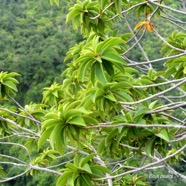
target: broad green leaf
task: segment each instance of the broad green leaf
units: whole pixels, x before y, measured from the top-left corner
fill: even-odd
[[[155,108],[153,107],[157,104],[158,100],[155,101],[149,104],[149,109],[151,110]]]
[[[102,60],[102,63],[103,67],[107,72],[111,77],[114,73],[114,69],[111,62],[110,62],[106,60]]]
[[[88,116],[83,116],[83,118],[85,122],[85,123],[90,124],[92,124],[97,125],[98,123],[98,121],[92,117]]]
[[[11,73],[7,73],[6,76],[8,78],[15,76],[19,76],[21,75],[15,72],[9,72]]]
[[[168,142],[171,141],[169,139],[169,135],[166,129],[162,129],[159,134],[157,134],[155,135],[163,139]]]
[[[97,89],[96,92],[91,92],[90,97],[93,103],[95,103],[96,100],[103,96],[104,92],[102,89]]]
[[[81,107],[80,108],[74,109],[69,110],[66,114],[65,118],[68,119],[72,118],[72,117],[81,115],[82,114],[90,114],[91,112],[86,110],[85,108]]]
[[[175,67],[176,66],[171,66],[173,67],[168,68],[165,74],[166,77],[168,77],[175,73],[177,71]]]
[[[57,119],[47,119],[49,120],[45,120],[42,124],[42,129],[45,129],[52,128],[56,125],[61,124],[63,124],[61,120]]]
[[[11,81],[4,81],[3,84],[11,89],[12,89],[17,92],[18,91],[16,85]]]
[[[47,119],[57,119],[58,118],[58,114],[53,112],[50,112],[46,114],[45,117]]]
[[[110,143],[110,141],[114,140],[114,137],[116,137],[118,131],[116,130],[118,129],[112,129],[112,130],[108,135],[105,140],[105,145],[107,146],[108,143]]]
[[[127,63],[122,59],[123,58],[118,55],[119,54],[109,52],[107,53],[105,53],[102,55],[102,59],[104,59],[113,63],[114,64],[119,64],[124,65]]]
[[[76,154],[74,158],[74,165],[78,167],[79,163],[79,156],[80,158],[79,154]]]
[[[41,134],[41,136],[38,141],[38,149],[40,149],[42,145],[43,145],[47,138],[49,138],[50,135],[53,129],[54,128],[50,128],[46,130]]]
[[[83,185],[86,186],[92,186],[91,180],[89,176],[85,174],[81,175],[81,177],[83,181]]]
[[[72,176],[68,178],[67,181],[67,185],[70,186],[74,186],[74,181],[75,181],[73,177],[74,176]]]
[[[119,100],[124,101],[133,102],[133,98],[128,94],[124,92],[123,92],[119,91],[121,92],[116,92],[115,94]]]
[[[100,170],[96,168],[98,167],[95,168],[91,166],[92,173],[93,177],[97,178],[101,178],[104,177],[104,173]]]
[[[118,82],[118,83],[112,86],[112,90],[117,89],[123,89],[128,88],[132,88],[132,84],[128,81],[121,81],[123,82]]]
[[[110,93],[104,96],[106,98],[110,100],[110,101],[117,102],[117,100],[111,92]]]
[[[108,82],[107,81],[103,68],[102,64],[98,62],[96,62],[95,67],[95,74],[98,80],[104,84]]]
[[[84,101],[83,107],[84,106],[85,109],[89,110],[91,106],[92,107],[93,106],[93,102],[88,95],[86,98],[87,99],[82,101]]]
[[[154,83],[149,79],[147,78],[141,78],[140,81],[143,85],[149,85]]]
[[[134,121],[137,121],[139,119],[147,112],[147,108],[142,105],[140,106],[139,106],[134,116]]]
[[[74,117],[68,121],[68,123],[79,126],[86,126],[86,125],[82,117],[78,116],[76,116]]]
[[[100,141],[97,148],[97,152],[101,154],[104,152],[105,148],[105,139],[101,140],[101,143]]]
[[[4,85],[0,83],[0,98],[4,98],[6,95],[5,86]]]
[[[102,173],[110,173],[110,171],[107,167],[96,164],[97,165],[91,165],[91,170],[94,169],[95,170],[96,169],[100,171],[102,171]]]
[[[63,153],[62,148],[64,147],[61,147],[65,144],[62,144],[62,142],[61,138],[65,137],[61,135],[63,134],[61,133],[63,128],[64,127],[60,124],[59,124],[55,126],[51,134],[49,139],[50,141],[50,143],[53,149],[56,147],[56,150],[61,154]]]
[[[92,160],[92,159],[95,155],[96,154],[91,154],[89,155],[85,156],[87,157],[82,158],[79,165],[80,165],[81,168],[84,164],[88,163],[88,161]]]
[[[73,171],[65,171],[58,179],[56,185],[59,186],[65,186],[68,178],[72,176],[73,175]]]
[[[186,73],[186,67],[185,65],[183,72],[185,75]]]
[[[96,47],[96,52],[98,53],[102,53],[100,54],[105,55],[105,52],[111,48],[112,48],[117,45],[126,43],[122,39],[118,37],[111,37],[107,39],[98,44],[97,49]]]
[[[145,147],[145,152],[146,152],[149,157],[150,155],[150,157],[154,155],[154,142],[156,138],[154,136],[154,138],[147,140]]]
[[[85,80],[85,76],[88,71],[88,70],[92,65],[95,60],[93,59],[91,59],[84,64],[80,66],[79,73],[80,78],[82,82]]]
[[[128,127],[126,128],[127,127],[122,127],[121,131],[119,133],[118,131],[117,138],[117,144],[118,146],[121,140],[125,135],[126,137],[129,129]]]
[[[91,174],[92,172],[88,163],[86,163],[82,165],[81,168],[82,169]]]
[[[72,163],[68,163],[64,166],[67,167],[69,169],[74,170],[72,171],[77,171],[78,167],[79,166],[77,166]]]
[[[108,2],[107,0],[98,0],[100,6],[100,10],[103,10]]]

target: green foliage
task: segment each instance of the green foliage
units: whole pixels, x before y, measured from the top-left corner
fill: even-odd
[[[39,102],[42,98],[41,93],[43,88],[53,83],[53,81],[61,82],[59,77],[65,66],[62,62],[69,47],[76,42],[74,40],[82,40],[78,34],[69,31],[69,26],[65,26],[65,14],[68,8],[67,3],[64,1],[60,3],[60,7],[52,6],[46,1],[6,1],[0,0],[1,5],[0,10],[1,14],[0,19],[1,42],[0,47],[1,51],[0,56],[0,71],[16,72],[20,74],[22,78],[18,78],[20,83],[18,87],[20,94],[17,94],[17,99],[22,105],[27,104],[32,101]]]
[[[72,22],[72,26],[83,34],[84,40],[69,49],[65,58],[62,51],[70,45],[68,40],[75,41],[74,34],[70,35],[64,26],[58,28],[61,22],[59,16],[60,0],[51,0],[52,7],[57,13],[51,12],[56,15],[50,20],[43,9],[49,6],[43,2],[41,7],[34,7],[29,10],[22,8],[28,19],[23,16],[22,12],[15,9],[18,20],[18,24],[29,23],[31,28],[26,27],[15,31],[12,35],[7,34],[8,30],[13,30],[14,23],[4,24],[3,34],[7,43],[15,37],[23,36],[24,48],[18,46],[22,43],[17,42],[14,54],[16,58],[7,57],[8,70],[15,67],[24,67],[25,71],[22,75],[22,78],[26,77],[26,89],[23,85],[23,90],[29,89],[41,91],[43,86],[48,85],[55,80],[51,86],[43,89],[41,104],[31,103],[23,107],[14,101],[20,108],[10,109],[0,108],[0,135],[8,145],[14,145],[8,150],[3,150],[18,158],[4,157],[8,159],[18,161],[22,167],[19,171],[23,170],[25,166],[31,176],[37,175],[42,171],[58,174],[57,186],[106,185],[148,185],[146,182],[147,176],[144,172],[140,173],[138,167],[142,167],[144,163],[148,165],[158,157],[157,153],[161,157],[169,157],[169,163],[179,162],[185,153],[177,153],[175,157],[170,156],[176,152],[185,144],[183,137],[185,131],[182,127],[178,129],[173,126],[184,123],[184,108],[180,108],[183,112],[176,115],[176,105],[166,93],[170,90],[168,94],[172,95],[170,88],[176,88],[169,82],[172,78],[179,79],[185,77],[185,55],[178,58],[172,58],[165,62],[166,71],[160,71],[149,66],[135,64],[126,58],[125,53],[131,40],[139,34],[118,33],[113,22],[122,20],[122,9],[129,9],[126,14],[137,14],[138,19],[143,18],[142,22],[137,21],[138,25],[150,23],[148,16],[152,13],[160,16],[163,10],[150,2],[140,0],[136,1],[116,0],[112,1],[104,0],[93,1],[89,0],[72,2],[67,15],[66,23]],[[185,33],[175,31],[164,43],[162,50],[166,57],[179,54],[185,50]],[[3,99],[16,92],[18,82],[14,77],[17,73],[2,72],[0,74],[0,98]],[[27,53],[25,49],[30,41],[34,53]],[[67,69],[63,72],[64,66],[60,64],[62,60],[67,61]],[[177,104],[185,104],[183,97],[175,97],[181,101]],[[38,45],[34,43],[41,38],[45,38]],[[63,79],[55,77],[62,71]],[[63,45],[58,41],[62,38],[67,44]],[[26,153],[27,157],[21,155],[18,151]],[[15,172],[10,170],[9,175],[14,176]],[[184,92],[184,85],[178,89]],[[16,63],[14,59],[19,59],[21,63]],[[8,143],[9,139],[18,143]],[[65,2],[63,11],[67,11]],[[36,23],[37,29],[33,30]],[[20,135],[23,140],[18,140]],[[43,14],[37,14],[40,10]],[[4,3],[9,6],[13,4]],[[56,74],[55,68],[59,70]],[[17,163],[10,161],[13,165]],[[0,59],[5,59],[1,55]],[[42,84],[37,84],[38,80]],[[139,44],[138,40],[135,45]],[[29,164],[27,162],[29,156]],[[148,166],[144,168],[152,168]],[[139,6],[134,6],[139,3]]]
[[[18,76],[20,75],[17,73],[12,72],[10,73],[5,72],[1,71],[0,74],[0,100],[4,98],[6,97],[4,96],[8,96],[8,95],[13,93],[14,94],[18,91],[16,85],[17,83],[18,85],[18,81],[13,77]]]
[[[185,61],[186,57],[184,56],[174,59],[171,59],[166,62],[165,65],[167,67],[166,72],[166,77],[172,76],[176,79],[186,77],[186,63]],[[167,43],[168,42],[176,48],[184,50],[186,49],[186,34],[181,32],[175,32],[167,39]],[[169,56],[174,54],[178,54],[180,52],[174,49],[164,45],[162,49],[162,52],[166,52],[165,55],[165,56]]]
[[[94,185],[92,181],[93,178],[98,178],[103,177],[105,173],[110,173],[110,171],[105,167],[101,166],[97,164],[92,163],[93,160],[92,160],[95,155],[96,154],[91,154],[85,157],[84,157],[77,155],[74,158],[74,163],[68,163],[66,164],[66,168],[61,170],[63,172],[62,176],[60,176],[57,182],[57,186],[64,186],[67,184],[70,186],[75,186],[73,185],[82,186],[80,185],[92,186]]]

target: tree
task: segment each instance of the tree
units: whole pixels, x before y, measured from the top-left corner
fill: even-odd
[[[0,73],[0,97],[4,102],[13,101],[16,105],[9,107],[5,105],[0,106],[1,146],[10,147],[9,154],[4,153],[0,155],[1,173],[1,183],[7,182],[26,174],[34,175],[39,172],[46,172],[58,176],[56,184],[60,186],[67,185],[110,185],[149,185],[152,177],[159,181],[163,177],[171,178],[175,177],[186,183],[186,176],[174,168],[177,162],[184,162],[185,137],[186,77],[186,43],[185,22],[180,15],[185,15],[184,10],[175,8],[171,1],[138,0],[134,1],[118,0],[86,0],[73,2],[67,16],[66,23],[72,22],[73,28],[81,32],[84,37],[83,41],[77,44],[68,51],[65,60],[69,62],[68,67],[63,73],[64,80],[62,84],[55,83],[44,89],[42,102],[38,104],[32,103],[23,108],[11,95],[17,92],[16,86],[18,82],[15,77],[19,74],[3,72]],[[162,43],[161,51],[164,57],[151,60],[146,53],[146,49],[141,45],[141,41],[147,32],[156,36]],[[158,22],[159,16],[177,26],[177,30],[168,36],[158,30]],[[137,46],[146,61],[135,61],[127,57],[127,53],[133,51]],[[129,32],[121,34],[115,28],[115,20],[128,26]],[[17,166],[17,175],[6,176],[6,169]],[[132,27],[127,18],[132,14],[137,14],[138,20]],[[26,154],[26,158],[22,159],[15,153],[16,149]],[[163,69],[159,70],[153,68],[152,64],[158,64],[163,62]],[[61,5],[58,0],[51,0],[51,4]],[[163,169],[169,170],[165,173],[161,173]],[[156,24],[152,22],[156,16]],[[151,174],[153,169],[155,173]]]

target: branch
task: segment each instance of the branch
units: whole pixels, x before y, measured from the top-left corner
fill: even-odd
[[[165,166],[165,167],[167,170],[178,178],[180,178],[185,184],[186,182],[186,176],[179,173],[175,170],[167,163],[164,161],[162,161]],[[162,160],[162,157],[160,153],[156,150],[155,153],[157,157],[156,157],[158,161]]]
[[[129,64],[128,66],[145,65],[146,64],[159,62],[167,60],[176,58],[186,55],[186,52],[182,52],[182,53],[175,55],[161,58],[149,61],[141,62],[137,62],[129,59],[125,56],[122,57],[127,61],[134,63],[135,64]]]
[[[148,97],[135,102],[118,102],[124,105],[130,105],[142,103],[142,102],[147,101],[159,96],[164,94],[180,86],[181,85],[186,82],[186,78],[184,78],[184,80],[179,83],[178,84],[171,87],[163,91]]]
[[[157,3],[153,0],[146,0],[149,2],[159,7],[164,8],[166,9],[177,13],[186,15],[186,12],[181,11],[176,9],[174,9],[170,7]]]
[[[185,50],[178,48],[175,47],[166,41],[156,30],[157,29],[153,29],[153,30],[156,35],[157,36],[167,45],[171,48],[177,51],[181,52],[186,53],[186,50]]]
[[[43,122],[39,122],[41,121],[35,119],[34,117],[30,117],[19,114],[15,112],[9,110],[5,108],[1,108],[0,106],[0,110],[2,110],[14,115],[24,118],[29,119],[37,123],[41,124]]]
[[[26,170],[22,173],[12,177],[6,178],[2,178],[4,179],[0,180],[0,183],[3,183],[9,181],[13,179],[15,179],[22,176],[28,172],[28,170],[29,172],[31,168],[30,168]]]
[[[137,168],[134,170],[127,171],[117,175],[109,177],[112,179],[116,178],[129,174],[141,171],[142,170],[143,170],[156,165],[166,161],[167,160],[175,156],[181,152],[186,148],[186,145],[183,146],[178,150],[174,153],[168,156],[166,156],[166,157],[159,160],[155,162],[147,164],[147,165]],[[105,177],[103,178],[98,178],[93,180],[106,180],[107,178]]]
[[[100,124],[97,125],[84,127],[84,129],[90,129],[105,128],[117,128],[125,126],[128,127],[134,127],[145,128],[150,127],[148,128],[157,127],[173,128],[182,128],[186,129],[186,126],[171,124],[173,125],[161,124],[137,124],[127,123],[115,124],[111,124],[109,121],[108,123]]]
[[[141,86],[133,86],[133,88],[140,88],[138,89],[143,88],[141,89],[145,88],[156,87],[158,86],[165,85],[173,83],[179,82],[186,79],[186,78],[180,78],[182,79],[178,79],[164,82],[156,84],[152,84],[143,86],[139,85]]]
[[[40,135],[36,133],[31,130],[28,129],[20,126],[20,125],[13,121],[7,118],[5,118],[1,116],[0,115],[0,119],[1,119],[13,125],[22,130],[34,135],[38,137],[40,136]]]
[[[186,105],[186,102],[180,102],[182,103],[177,104],[179,103],[174,103],[178,105],[175,105],[171,107],[166,107],[166,105],[163,106],[166,108],[162,108],[160,107],[156,109],[152,110],[146,113],[148,114],[152,114],[162,112],[168,110],[172,110],[173,109],[182,107]]]

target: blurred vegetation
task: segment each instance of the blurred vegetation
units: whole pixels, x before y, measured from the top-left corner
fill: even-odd
[[[67,2],[63,1],[59,7],[50,5],[49,1],[41,0],[0,0],[0,41],[0,71],[14,71],[21,74],[19,90],[20,94],[18,95],[17,99],[22,105],[31,101],[31,100],[37,102],[41,100],[41,93],[43,88],[53,83],[53,81],[60,81],[60,75],[66,66],[63,62],[64,57],[68,49],[76,42],[81,39],[81,36],[71,31],[65,24],[65,16],[68,9]]]

